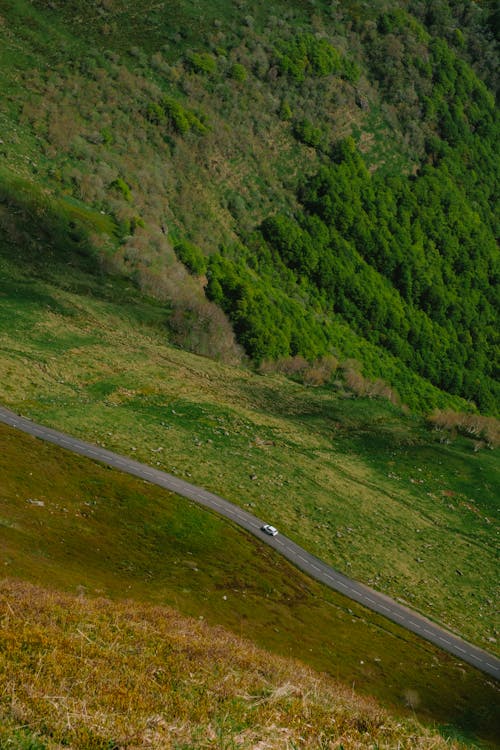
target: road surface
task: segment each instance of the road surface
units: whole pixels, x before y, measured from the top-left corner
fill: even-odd
[[[185,497],[224,516],[259,538],[280,553],[300,569],[318,581],[385,617],[500,681],[500,659],[466,642],[412,610],[382,594],[343,575],[281,534],[274,537],[265,534],[261,529],[264,522],[241,508],[216,495],[165,472],[62,433],[35,423],[0,406],[0,421],[34,436],[133,475]],[[272,522],[276,519],[267,519]]]

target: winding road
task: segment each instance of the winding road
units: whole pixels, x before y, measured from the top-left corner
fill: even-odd
[[[149,482],[174,492],[214,511],[234,522],[276,550],[301,570],[320,582],[385,617],[496,679],[500,681],[500,659],[466,642],[407,607],[372,589],[343,575],[281,534],[273,537],[265,534],[261,529],[263,521],[239,507],[216,495],[165,472],[44,426],[35,423],[0,406],[0,421],[43,440],[141,478]]]

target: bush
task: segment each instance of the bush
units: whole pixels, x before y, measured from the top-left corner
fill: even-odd
[[[305,358],[300,355],[294,355],[296,356],[282,358],[275,361],[269,360],[262,361],[258,371],[262,374],[278,373],[290,378],[296,378],[301,379],[305,371],[309,368],[309,364]]]
[[[230,77],[239,82],[244,82],[247,78],[248,75],[247,70],[243,64],[235,63],[232,67],[230,71]]]
[[[193,111],[185,108],[177,101],[169,97],[165,97],[162,101],[163,108],[171,124],[179,134],[185,134],[191,130],[201,133],[205,133],[207,129],[205,125]]]
[[[316,148],[320,146],[323,140],[323,131],[319,128],[315,127],[309,119],[305,118],[294,122],[293,127],[293,133],[297,140],[311,147]]]
[[[483,439],[490,448],[500,445],[500,421],[492,417],[485,417],[480,415],[461,413],[450,410],[438,410],[428,417],[428,422],[434,429],[447,431],[452,433],[458,432],[467,437]]]
[[[210,53],[192,53],[187,56],[188,67],[194,72],[202,74],[211,75],[215,74],[217,70],[217,61]]]
[[[322,77],[340,72],[342,67],[342,58],[336,49],[325,39],[318,39],[311,34],[297,35],[292,41],[281,45],[277,52],[278,63],[282,72],[290,76],[299,82],[304,81],[306,76]]]
[[[279,113],[281,120],[291,120],[293,115],[289,102],[286,99],[281,102]]]
[[[110,189],[114,189],[118,192],[129,202],[132,200],[132,195],[130,186],[121,178],[116,178],[110,185]]]
[[[326,355],[315,360],[312,364],[304,373],[303,378],[303,382],[308,385],[312,385],[317,386],[324,385],[331,381],[333,376],[337,370],[339,365],[337,358],[332,355]]]
[[[359,80],[361,74],[361,70],[357,64],[352,60],[344,58],[342,66],[342,77],[346,80],[355,85]]]
[[[241,361],[242,353],[235,340],[234,333],[226,316],[218,306],[207,300],[199,300],[194,298],[188,301],[174,301],[172,314],[168,324],[174,343],[192,352],[231,364],[236,364]]]
[[[191,274],[196,275],[201,275],[205,273],[207,265],[206,260],[201,250],[195,245],[186,240],[182,240],[174,246],[175,253],[180,261],[184,264]]]
[[[145,114],[146,118],[152,123],[156,125],[161,125],[167,122],[179,135],[184,135],[192,131],[201,134],[207,133],[209,129],[202,114],[197,113],[185,107],[172,97],[166,96],[159,101],[148,103]]]

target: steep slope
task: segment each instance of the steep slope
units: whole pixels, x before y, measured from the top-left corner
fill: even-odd
[[[496,245],[495,182],[498,165],[498,122],[492,93],[497,73],[483,60],[494,60],[495,15],[487,4],[441,2],[430,12],[426,3],[287,3],[204,2],[203,13],[186,2],[142,3],[140,13],[128,2],[28,2],[0,3],[3,77],[1,107],[4,198],[15,206],[24,201],[13,173],[31,182],[27,191],[37,203],[40,189],[71,206],[73,225],[104,211],[108,226],[93,221],[91,243],[106,267],[125,271],[141,288],[168,301],[170,336],[197,352],[232,361],[240,357],[227,317],[247,354],[257,363],[301,355],[311,360],[326,354],[361,360],[365,376],[387,380],[410,407],[422,411],[459,402],[444,394],[463,396],[462,408],[497,412],[498,251]]]
[[[278,747],[300,735],[313,747],[320,737],[354,746],[395,745],[397,729],[402,743],[427,742],[406,734],[421,731],[408,725],[406,718],[415,714],[423,721],[439,724],[443,737],[495,738],[499,691],[489,678],[385,620],[308,579],[271,550],[227,522],[170,493],[0,425],[0,531],[2,539],[0,565],[9,578],[2,582],[0,596],[0,720],[6,723],[0,741],[13,732],[13,725],[26,725],[51,747],[50,741],[85,749],[105,747],[112,738],[120,746],[128,730],[132,746],[147,747],[148,730],[159,727],[153,746],[191,736],[200,748],[219,729],[223,738],[251,746],[259,734]],[[399,718],[397,723],[353,695],[352,686],[360,693],[373,695]],[[259,651],[248,640],[282,657],[294,658],[330,676],[320,678],[298,665]],[[273,721],[281,730],[273,739],[271,729]],[[314,681],[320,693],[308,691]],[[243,696],[261,696],[255,703]]]
[[[44,244],[50,263],[34,260],[29,268],[17,261],[24,248],[7,247],[0,237],[2,256],[0,323],[0,402],[38,421],[189,478],[240,505],[252,504],[258,516],[276,523],[283,532],[342,571],[406,602],[486,649],[496,649],[495,601],[499,471],[493,423],[482,440],[479,426],[466,438],[447,415],[453,431],[433,427],[372,394],[357,398],[341,376],[333,387],[304,386],[279,376],[254,375],[248,370],[223,365],[166,345],[160,303],[140,296],[127,280],[85,272],[88,258],[75,252],[70,265]]]
[[[496,42],[498,15],[491,3],[412,2],[211,2],[101,0],[0,0],[0,400],[27,415],[193,479],[259,513],[339,568],[406,602],[488,649],[499,651],[495,602],[498,496],[497,421],[443,412],[429,425],[399,407],[395,389],[412,410],[427,414],[435,407],[498,413],[498,260],[495,200],[498,142]],[[46,485],[30,473],[39,460],[29,445],[2,431],[1,529],[6,573],[43,585],[119,597],[125,589],[139,602],[171,603],[187,614],[205,617],[282,654],[291,654],[375,695],[388,705],[452,726],[442,732],[493,737],[497,692],[481,676],[324,592],[264,553],[262,558],[217,520],[113,478],[102,468],[93,473],[68,459],[73,485],[62,469],[66,459],[44,452]],[[74,643],[91,674],[114,649],[109,631],[137,617],[152,627],[139,660],[167,635],[160,622],[175,615],[138,604],[91,603],[8,582],[2,590],[11,607],[1,625],[12,650],[5,656],[1,745],[107,747],[124,738],[122,717],[98,717],[83,684],[75,685],[74,658],[61,662],[60,653]],[[208,677],[203,690],[221,679],[260,697],[255,702],[219,690],[181,740],[212,731],[214,742],[254,742],[280,720],[294,742],[296,725],[315,743],[306,714],[323,723],[329,742],[440,747],[440,740],[366,710],[336,713],[334,728],[325,709],[337,689],[328,684],[316,701],[282,688],[288,677],[263,681],[249,666],[251,682],[240,682],[224,667]],[[128,639],[139,637],[134,624],[114,662],[122,677],[102,685],[102,702],[129,711],[128,682],[138,666]],[[144,713],[137,717],[137,738],[164,746],[167,716],[156,693],[157,671]],[[169,699],[184,712],[200,688],[179,682]],[[262,666],[274,660],[227,638],[229,654],[241,648]],[[16,734],[18,723],[31,723],[42,705],[48,722]],[[220,610],[236,588],[246,590],[234,609]],[[61,606],[71,605],[76,619],[61,623]],[[201,652],[215,636],[203,627]],[[79,733],[76,723],[88,707],[90,717]],[[43,614],[46,634],[33,624]],[[175,575],[166,571],[167,546]],[[64,727],[55,715],[66,707]]]
[[[111,747],[146,748],[166,750],[177,748],[295,748],[342,747],[346,750],[379,747],[394,747],[424,750],[467,747],[423,728],[416,720],[393,718],[373,701],[359,698],[350,690],[292,660],[278,658],[223,630],[181,616],[172,609],[51,593],[36,587],[4,582],[0,584],[0,601],[9,611],[0,622],[0,633],[7,648],[0,654],[0,721],[0,747],[51,750],[65,746],[74,750],[100,750]]]

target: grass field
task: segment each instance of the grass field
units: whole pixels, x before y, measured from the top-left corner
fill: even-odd
[[[495,451],[484,449],[474,453],[472,442],[462,438],[445,444],[418,419],[404,414],[386,402],[374,399],[354,399],[328,388],[306,388],[283,378],[253,375],[249,370],[228,367],[169,346],[159,324],[161,307],[140,297],[120,280],[96,279],[74,269],[64,276],[65,289],[41,278],[27,277],[13,266],[12,258],[3,257],[0,317],[0,401],[32,418],[188,478],[269,519],[298,542],[348,574],[402,600],[483,647],[498,653],[495,607],[498,460]]]
[[[391,717],[372,700],[364,699],[324,674],[315,673],[295,660],[278,658],[225,631],[182,616],[171,608],[64,595],[24,584],[1,582],[0,603],[7,605],[7,614],[0,623],[0,631],[8,648],[0,654],[1,708],[18,720],[5,717],[0,726],[0,749],[5,750],[54,750],[65,746],[80,750],[103,750],[113,747],[189,750],[206,748],[290,750],[341,747],[347,750],[366,748],[408,748],[431,750],[467,747],[467,743],[441,737],[436,730],[424,729],[415,718]]]
[[[129,609],[137,608],[134,618],[148,620],[146,605],[171,605],[184,614],[223,627],[279,655],[295,658],[378,700],[400,714],[414,714],[441,727],[442,735],[494,738],[498,691],[488,678],[412,635],[312,581],[252,537],[215,516],[170,493],[37,440],[0,425],[0,473],[2,477],[0,500],[1,567],[8,580],[28,581],[48,589],[64,591],[85,600],[104,596],[116,600],[130,599]],[[34,636],[37,645],[30,663],[36,665],[37,648],[42,662],[56,645]],[[17,612],[30,609],[16,604],[16,588],[8,583],[5,594]],[[3,695],[3,714],[9,716],[8,704],[12,694],[10,687]],[[46,617],[50,617],[50,595],[40,594]],[[4,627],[12,628],[12,619],[5,610]],[[22,593],[34,606],[38,594]],[[67,701],[74,700],[73,688],[66,688]],[[75,620],[85,623],[87,615],[83,610]],[[21,658],[14,649],[9,659]],[[26,691],[16,682],[16,692]],[[76,610],[87,605],[73,603]],[[101,605],[88,604],[90,611]]]

